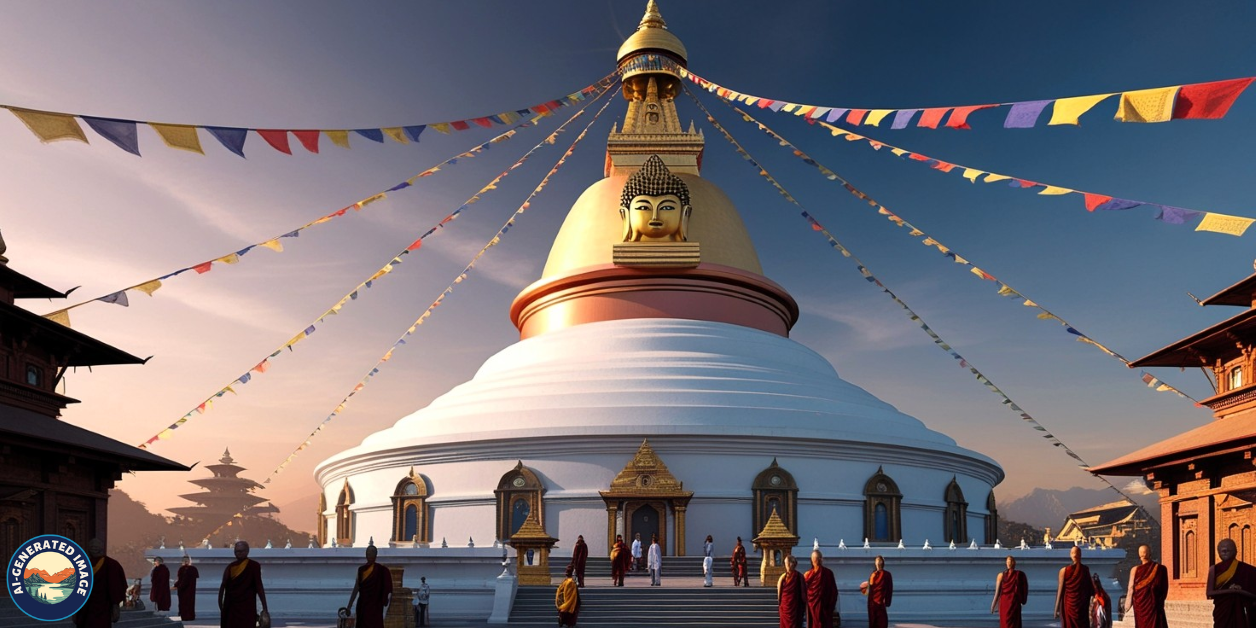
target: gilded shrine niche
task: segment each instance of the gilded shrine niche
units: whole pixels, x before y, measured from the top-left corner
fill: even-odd
[[[992,489],[988,495],[986,506],[987,514],[984,518],[985,538],[983,543],[992,544],[997,541],[998,531],[998,520],[996,499]]]
[[[346,478],[336,506],[336,544],[342,546],[351,546],[353,542],[353,532],[354,516],[350,509],[354,501],[354,494]]]
[[[535,472],[518,461],[515,467],[502,476],[494,492],[496,498],[497,540],[508,541],[521,528],[534,512],[538,523],[544,529],[545,522],[543,497],[545,488]]]
[[[780,467],[775,457],[771,464],[757,475],[752,485],[754,510],[753,515],[753,529],[757,533],[763,530],[773,512],[777,513],[781,523],[791,533],[797,536],[797,497],[799,489],[791,473]]]
[[[669,554],[668,536],[674,538],[670,552],[680,556],[685,555],[685,513],[693,493],[684,491],[682,482],[678,481],[652,449],[647,439],[641,445],[633,458],[612,481],[609,490],[599,492],[606,504],[608,525],[607,552],[612,548],[616,535],[623,535],[626,543],[630,543],[635,534],[640,534],[644,545],[649,545],[651,536],[658,535],[663,554]],[[669,535],[668,522],[673,526]]]
[[[429,492],[426,479],[411,468],[410,473],[398,483],[392,496],[393,510],[393,531],[392,540],[394,544],[409,543],[431,543],[430,513],[427,503]]]
[[[328,541],[328,519],[326,514],[327,506],[326,493],[320,493],[318,507],[316,522],[316,538],[318,547],[325,547]]]

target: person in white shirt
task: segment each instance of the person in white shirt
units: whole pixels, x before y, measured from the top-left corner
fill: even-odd
[[[634,535],[634,539],[631,545],[632,569],[634,571],[640,570],[641,566],[642,552],[642,544],[640,534],[638,533]]]
[[[708,535],[704,544],[704,550],[703,569],[705,578],[704,587],[713,587],[713,558],[714,550],[713,537]]]
[[[415,616],[417,626],[427,626],[427,612],[430,596],[430,588],[426,581],[426,577],[421,577],[421,585],[415,592],[415,601],[416,605]]]
[[[651,586],[661,586],[660,575],[661,577],[661,548],[659,544],[657,535],[652,537],[652,543],[649,548],[648,553],[648,561],[647,566],[650,572],[651,578]]]

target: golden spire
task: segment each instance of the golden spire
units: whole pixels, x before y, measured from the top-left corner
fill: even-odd
[[[638,27],[638,30],[645,28],[666,28],[666,24],[662,17],[655,0],[649,0],[646,9],[645,13]]]

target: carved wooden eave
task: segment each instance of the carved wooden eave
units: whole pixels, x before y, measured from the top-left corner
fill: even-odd
[[[694,494],[683,490],[683,482],[679,482],[653,450],[646,438],[633,458],[612,481],[608,490],[600,492],[602,498],[610,500],[648,498],[679,499],[689,500]]]

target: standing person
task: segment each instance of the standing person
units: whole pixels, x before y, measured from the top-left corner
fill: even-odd
[[[888,628],[888,618],[887,609],[892,605],[893,582],[891,573],[884,569],[884,558],[879,555],[874,558],[874,570],[866,583],[861,583],[861,593],[867,596],[867,605],[869,621],[869,628]]]
[[[560,628],[576,627],[580,605],[580,597],[577,584],[573,576],[573,566],[569,565],[565,571],[565,578],[556,591],[555,601],[558,613],[558,623]]]
[[[612,586],[623,587],[625,566],[630,557],[627,549],[624,544],[622,535],[616,535],[616,539],[611,551],[610,556]]]
[[[632,561],[630,569],[633,571],[639,571],[641,567],[642,551],[642,544],[640,534],[636,533],[631,544],[631,551]]]
[[[254,628],[258,622],[257,603],[260,598],[262,608],[261,615],[265,624],[269,626],[270,620],[261,574],[261,567],[256,561],[248,560],[249,548],[247,541],[237,541],[234,546],[235,561],[226,566],[218,593],[218,603],[221,614],[221,628]]]
[[[1061,628],[1088,628],[1089,624],[1088,614],[1090,601],[1095,592],[1089,568],[1081,563],[1081,547],[1074,546],[1070,551],[1071,564],[1059,570],[1057,594],[1054,609],[1054,618],[1061,619]]]
[[[87,552],[93,566],[94,580],[90,594],[84,605],[74,617],[74,624],[80,628],[109,628],[120,618],[120,605],[125,598],[127,587],[125,574],[121,565],[115,560],[105,554],[105,544],[99,539],[93,539],[88,542]]]
[[[171,605],[170,582],[170,569],[164,565],[164,560],[160,557],[155,557],[155,565],[150,573],[150,600],[154,605],[154,610],[160,615],[168,615]]]
[[[995,594],[991,606],[991,614],[998,613],[1000,617],[999,628],[1022,628],[1022,621],[1021,617],[1022,607],[1027,601],[1028,588],[1027,579],[1024,573],[1015,569],[1016,563],[1015,558],[1009,554],[1006,560],[1007,570],[996,577]]]
[[[1133,610],[1135,628],[1168,628],[1165,610],[1165,600],[1168,589],[1168,576],[1166,567],[1151,560],[1149,546],[1143,544],[1137,549],[1141,563],[1131,571],[1125,611]]]
[[[416,593],[416,622],[417,626],[426,626],[428,619],[428,609],[430,597],[430,588],[426,581],[426,577],[421,577],[421,584]]]
[[[139,599],[142,591],[142,578],[135,578],[131,586],[127,588],[122,607],[129,610],[143,610],[142,603]]]
[[[177,573],[175,587],[179,598],[178,610],[181,621],[190,621],[195,620],[195,608],[196,582],[199,577],[199,573],[196,567],[191,564],[191,558],[185,554],[182,558],[182,564]]]
[[[389,605],[393,590],[391,572],[386,566],[377,563],[378,548],[371,544],[365,551],[366,564],[359,567],[347,608],[354,608],[355,597],[358,601],[355,611],[357,615],[356,628],[383,628],[385,608]]]
[[[734,586],[742,585],[743,580],[747,580],[745,584],[748,588],[747,571],[747,565],[746,552],[741,537],[737,537],[736,544],[730,561],[733,575]]]
[[[661,548],[659,544],[657,535],[653,535],[651,544],[648,550],[648,559],[647,566],[650,572],[651,578],[651,586],[661,586]]]
[[[1110,597],[1103,588],[1098,574],[1092,574],[1092,584],[1094,591],[1090,605],[1090,628],[1112,628],[1112,603]]]
[[[807,612],[807,622],[808,628],[834,628],[834,612],[839,599],[834,575],[831,570],[823,566],[823,556],[819,550],[814,550],[811,555],[812,568],[804,575],[805,593]]]
[[[584,588],[584,578],[588,556],[588,547],[584,540],[582,535],[579,535],[573,549],[571,565],[577,578],[578,586]]]
[[[805,597],[804,578],[797,570],[797,559],[791,555],[785,558],[785,571],[778,580],[777,585],[778,608],[780,628],[802,628],[804,619]]]
[[[714,550],[713,537],[708,535],[704,543],[704,552],[703,567],[705,580],[704,587],[713,587],[713,556]]]
[[[1256,568],[1237,559],[1237,546],[1232,539],[1224,539],[1217,544],[1217,554],[1221,561],[1210,567],[1207,578],[1206,596],[1214,602],[1213,613],[1214,628],[1246,628],[1245,611],[1256,599]]]

